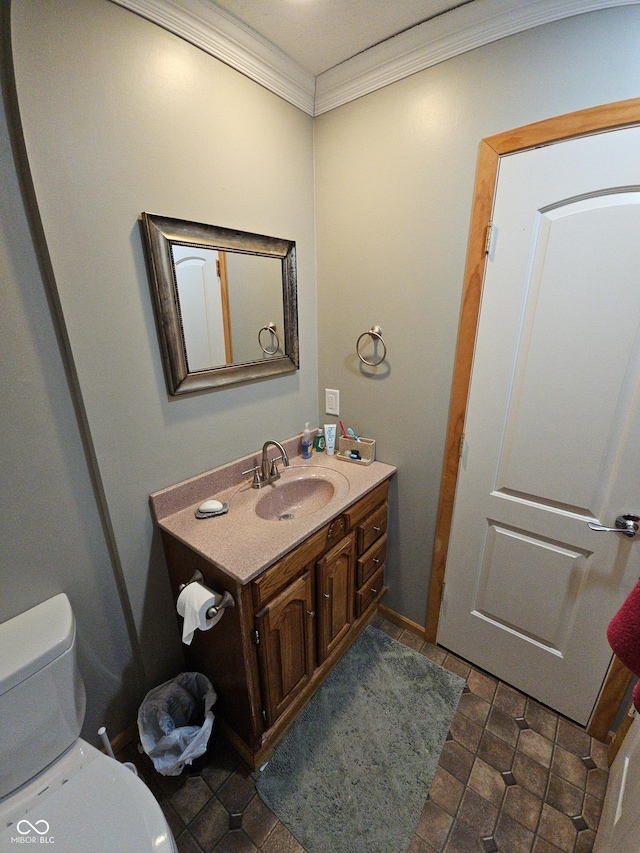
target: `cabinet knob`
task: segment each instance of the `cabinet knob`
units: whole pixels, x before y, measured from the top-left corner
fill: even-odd
[[[328,593],[323,593],[323,597],[326,599],[330,599],[330,594]]]
[[[315,615],[315,611],[307,611],[310,618],[313,618]]]

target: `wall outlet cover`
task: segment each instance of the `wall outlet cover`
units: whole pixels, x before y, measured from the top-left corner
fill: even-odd
[[[339,391],[334,389],[325,389],[325,413],[328,414],[338,416],[339,414]]]

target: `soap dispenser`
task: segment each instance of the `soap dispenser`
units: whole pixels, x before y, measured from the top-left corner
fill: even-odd
[[[306,422],[302,438],[302,459],[310,459],[312,454],[312,439],[310,430],[309,426],[309,422]]]

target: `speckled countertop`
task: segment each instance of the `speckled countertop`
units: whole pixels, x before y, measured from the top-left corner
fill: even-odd
[[[251,476],[242,473],[260,462],[260,451],[152,494],[149,499],[157,526],[169,533],[242,584],[246,584],[370,490],[394,474],[395,467],[376,461],[368,465],[353,464],[323,453],[313,453],[311,460],[303,460],[300,454],[300,435],[282,442],[289,455],[290,467],[278,466],[283,475],[278,484],[303,475],[309,475],[330,481],[335,489],[333,496],[325,506],[305,516],[285,520],[260,518],[255,511],[256,504],[273,487],[269,486],[259,490],[250,488]],[[228,514],[204,520],[195,518],[195,511],[202,502],[214,498],[229,505]],[[278,450],[271,446],[268,457],[276,455]]]

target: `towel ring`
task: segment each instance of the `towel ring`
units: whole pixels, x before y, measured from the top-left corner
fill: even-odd
[[[259,345],[264,354],[271,355],[277,353],[280,347],[280,341],[276,329],[276,325],[272,322],[261,328],[258,334],[258,339]],[[271,350],[266,348],[263,344],[261,338],[262,332],[269,331],[275,340],[276,344],[275,348]]]
[[[376,366],[382,363],[386,359],[387,351],[386,345],[383,339],[381,329],[377,324],[368,331],[360,335],[356,343],[356,348],[357,354],[361,362],[369,366]],[[380,359],[376,361],[371,361],[364,358],[360,351],[360,343],[362,338],[369,336],[374,342],[379,341],[381,342],[383,349],[383,353]]]

